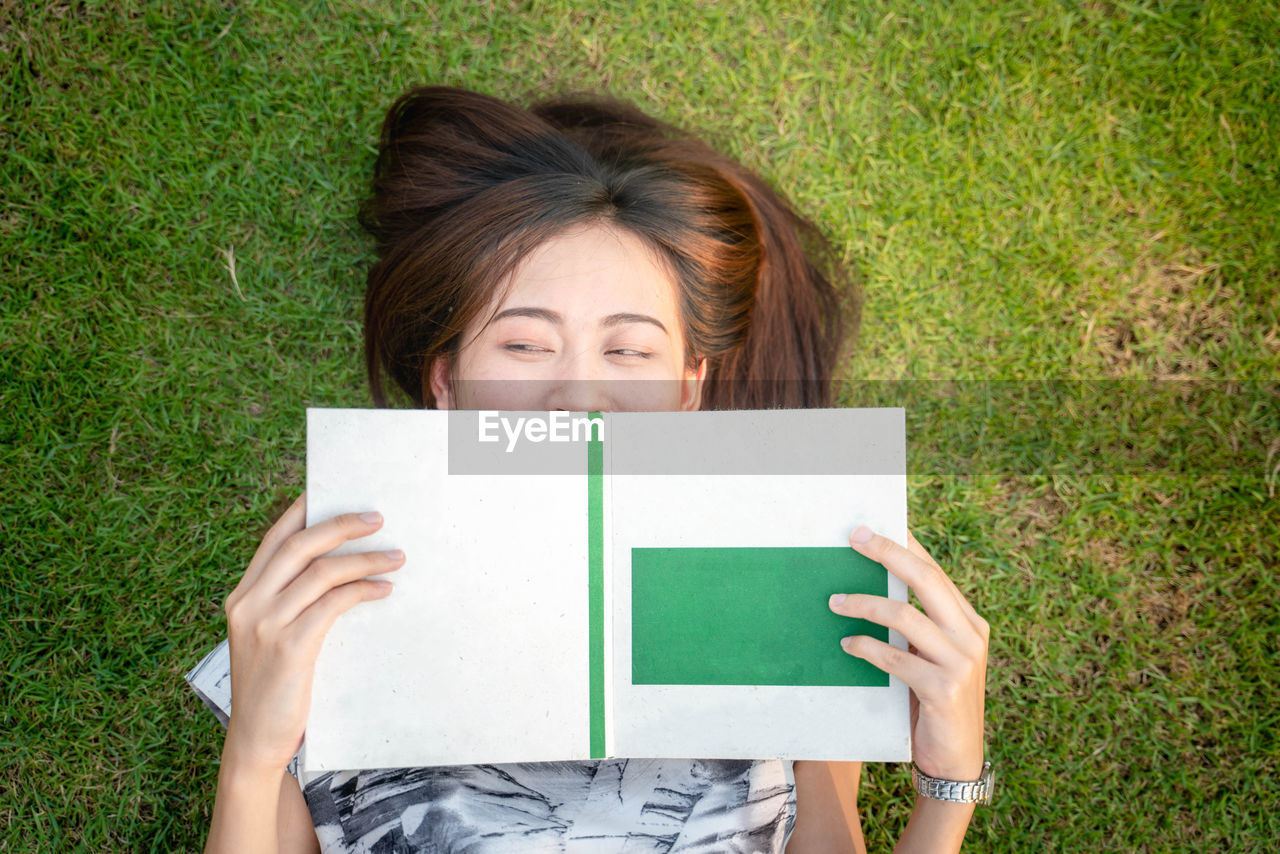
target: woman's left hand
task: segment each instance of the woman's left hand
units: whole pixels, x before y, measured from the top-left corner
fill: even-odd
[[[950,579],[909,532],[907,549],[863,526],[851,533],[850,544],[861,554],[879,563],[913,589],[923,608],[923,613],[913,605],[879,596],[833,594],[829,606],[836,614],[863,619],[897,630],[909,643],[909,652],[868,636],[853,636],[842,641],[845,650],[905,682],[911,690],[911,715],[913,758],[921,770],[929,776],[960,781],[977,780],[983,765],[984,700],[989,628]]]

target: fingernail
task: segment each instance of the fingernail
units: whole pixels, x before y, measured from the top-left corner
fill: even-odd
[[[367,523],[374,524],[382,521],[382,517],[380,513],[376,512],[369,512],[360,514],[360,518]]]
[[[851,534],[851,540],[856,543],[862,544],[867,542],[874,536],[872,531],[867,525],[861,525]]]
[[[844,650],[849,651],[852,645],[853,641],[853,637],[846,637],[841,640],[841,645]]]
[[[404,554],[402,550],[396,549],[386,551],[385,554],[390,560],[399,560],[403,558]]]
[[[391,582],[383,580],[375,580],[375,584],[384,592],[389,592],[393,586]]]
[[[829,600],[829,606],[833,608],[840,606],[846,600],[846,594],[833,594]]]

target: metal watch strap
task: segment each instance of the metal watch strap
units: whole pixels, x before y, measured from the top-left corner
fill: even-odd
[[[912,771],[912,782],[915,789],[922,796],[935,800],[958,803],[990,804],[994,784],[990,761],[985,761],[979,779],[972,781],[956,781],[934,778],[924,774],[913,762]]]

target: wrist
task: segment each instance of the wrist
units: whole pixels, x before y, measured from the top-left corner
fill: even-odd
[[[984,769],[984,760],[980,754],[978,757],[957,761],[938,762],[929,760],[917,761],[913,762],[919,771],[931,777],[959,781],[970,781],[977,780],[981,775]]]
[[[238,722],[233,714],[223,742],[221,761],[224,765],[232,765],[238,776],[253,777],[271,775],[277,778],[288,769],[290,763],[300,746],[303,738],[299,737],[293,751],[284,756],[277,745],[263,744],[251,727],[237,726]]]
[[[261,759],[238,751],[229,743],[224,746],[220,761],[219,778],[237,789],[249,789],[269,786],[273,788],[278,787],[281,777],[287,770],[287,765]]]

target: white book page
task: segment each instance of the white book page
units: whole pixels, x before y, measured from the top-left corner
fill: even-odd
[[[620,421],[612,422],[605,454],[615,465],[606,489],[614,526],[607,546],[612,562],[613,627],[612,674],[613,746],[618,756],[895,761],[910,759],[908,688],[892,676],[887,687],[768,685],[667,685],[632,683],[631,556],[632,548],[742,548],[849,547],[849,532],[862,523],[906,545],[906,481],[901,413],[866,416],[879,441],[888,443],[889,465],[870,465],[874,470],[901,469],[898,474],[708,474],[627,474],[609,448],[621,453],[635,430]],[[804,412],[735,413],[684,413],[681,417],[738,419],[721,436],[735,447],[725,451],[725,472],[736,468],[732,455],[747,459],[757,453],[779,457],[769,446],[787,436],[802,442],[807,434]],[[859,410],[824,416],[827,425],[849,426],[848,441],[858,441]],[[906,584],[888,575],[888,597],[906,602]],[[715,608],[706,613],[705,632],[716,632]],[[904,650],[907,642],[894,630],[889,642]],[[749,417],[761,421],[757,432],[743,425]],[[702,460],[720,453],[707,445]],[[691,431],[674,432],[684,443]],[[845,472],[859,466],[846,460]]]
[[[302,763],[304,771],[563,760],[588,757],[588,722],[586,488],[581,475],[448,474],[448,413],[435,411],[308,409],[307,525],[342,513],[378,510],[386,521],[376,534],[347,543],[332,554],[399,548],[407,555],[402,568],[386,576],[395,586],[388,598],[360,604],[341,616],[328,633],[317,663]]]

